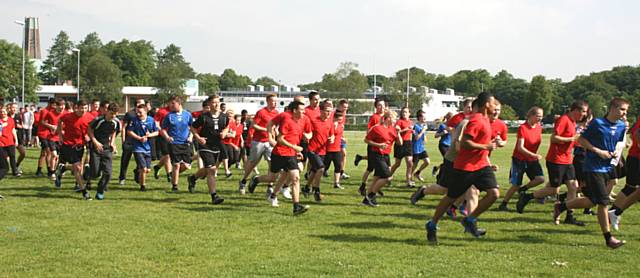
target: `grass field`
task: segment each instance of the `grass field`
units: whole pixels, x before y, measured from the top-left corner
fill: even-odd
[[[378,208],[362,207],[357,189],[366,161],[356,168],[352,164],[354,153],[364,153],[363,132],[347,132],[349,151],[347,170],[352,178],[343,182],[346,190],[333,190],[330,179],[323,179],[324,202],[315,204],[311,198],[303,201],[311,206],[310,211],[298,217],[292,216],[290,202],[280,198],[280,208],[271,208],[264,198],[265,186],[258,187],[256,193],[242,196],[237,193],[239,170],[229,179],[220,178],[220,194],[227,200],[221,206],[212,206],[203,181],[199,182],[196,195],[186,192],[186,178],[181,179],[179,193],[168,193],[169,186],[164,178],[152,181],[147,192],[140,192],[131,179],[123,187],[112,181],[104,201],[82,202],[80,194],[72,191],[73,183],[69,174],[63,180],[63,189],[57,191],[48,180],[34,177],[37,150],[30,150],[23,166],[26,175],[21,178],[8,177],[0,182],[0,191],[7,199],[0,202],[0,276],[143,276],[395,276],[561,276],[604,277],[637,276],[640,271],[637,261],[640,250],[640,215],[637,206],[625,213],[620,232],[613,233],[628,243],[618,250],[607,250],[595,217],[576,213],[579,219],[586,222],[586,228],[551,223],[552,204],[530,204],[525,214],[495,211],[497,205],[479,218],[479,226],[488,229],[488,235],[478,240],[464,233],[458,221],[442,220],[439,226],[440,246],[426,244],[424,224],[440,197],[431,195],[414,207],[408,199],[413,190],[399,187],[387,188]],[[497,177],[505,193],[514,138],[511,133],[509,145],[493,154],[492,158],[501,168]],[[427,145],[433,163],[440,163],[441,159],[433,139]],[[546,153],[549,140],[546,136],[540,152]],[[424,176],[430,184],[435,179],[425,172]],[[114,163],[114,169],[119,169],[119,155]],[[516,200],[511,201],[510,208],[514,209]],[[263,162],[261,172],[267,172]]]

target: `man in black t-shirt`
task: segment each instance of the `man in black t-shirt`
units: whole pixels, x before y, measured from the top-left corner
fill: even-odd
[[[104,200],[104,192],[110,179],[112,172],[112,155],[115,148],[115,142],[117,134],[121,129],[119,121],[115,116],[119,109],[117,103],[110,103],[107,108],[107,111],[104,115],[96,117],[89,125],[88,130],[88,134],[91,140],[90,155],[90,175],[87,184],[90,184],[90,178],[97,179],[102,173],[102,176],[98,184],[96,200]]]
[[[196,180],[206,174],[210,196],[211,195],[212,204],[220,204],[225,200],[218,196],[216,190],[216,175],[218,166],[224,157],[222,138],[227,134],[229,121],[225,114],[221,113],[220,108],[220,100],[218,96],[213,96],[208,99],[210,108],[210,112],[206,112],[199,116],[193,123],[190,128],[195,140],[199,145],[199,155],[203,162],[203,167],[194,175],[189,176],[189,191],[193,192],[196,184]]]
[[[242,110],[241,113],[241,117],[240,121],[243,126],[243,130],[242,135],[243,141],[247,139],[249,135],[249,131],[251,127],[252,123],[252,122],[249,117],[248,112],[247,110]],[[250,147],[245,147],[245,142],[241,142],[240,151],[240,159],[238,159],[242,162],[243,168],[245,164],[247,159],[247,156],[250,152]]]

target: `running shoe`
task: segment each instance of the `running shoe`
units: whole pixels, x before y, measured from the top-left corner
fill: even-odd
[[[363,158],[364,157],[358,154],[357,153],[355,157],[354,164],[355,166],[359,166],[358,165]]]
[[[160,166],[156,165],[154,166],[153,167],[154,178],[156,179],[159,179],[159,172],[161,168]]]
[[[426,186],[423,186],[419,187],[417,191],[416,191],[412,194],[410,199],[412,205],[417,205],[417,202],[423,198],[425,197],[424,191],[426,188]]]
[[[425,225],[426,234],[427,240],[430,244],[435,245],[439,244],[438,243],[437,236],[437,226],[430,221],[428,221]]]
[[[83,200],[88,200],[86,201],[91,200],[92,200],[92,199],[89,193],[88,192],[84,192],[86,193],[83,193]]]
[[[251,181],[248,188],[248,192],[253,194],[259,182],[258,180],[258,176],[254,176],[251,180]]]
[[[339,183],[335,183],[334,185],[334,189],[344,189],[344,187]]]
[[[461,222],[461,224],[464,228],[464,232],[468,232],[469,233],[476,238],[478,238],[485,235],[486,234],[486,230],[477,228],[477,221],[470,221],[466,216]]]
[[[217,195],[215,195],[212,199],[212,203],[213,205],[217,205],[223,203],[224,201],[225,200]]]
[[[282,196],[286,199],[291,200],[292,198],[291,192],[288,186],[284,186],[282,189]]]
[[[195,192],[196,182],[197,180],[195,176],[194,175],[190,175],[188,178],[188,190],[190,193],[194,193]]]
[[[277,196],[270,196],[268,199],[268,201],[271,205],[273,207],[279,207],[279,205],[278,201]]]
[[[618,240],[613,237],[611,237],[606,243],[607,247],[612,248],[610,249],[615,249],[624,245],[626,242],[622,240]]]
[[[239,191],[241,195],[247,194],[246,193],[246,180],[241,180],[239,183]]]
[[[618,231],[621,217],[621,215],[619,216],[615,214],[615,210],[609,210],[608,212],[609,220],[613,229],[616,231]]]
[[[98,200],[104,200],[104,194],[102,193],[96,193],[95,199]]]
[[[314,200],[317,202],[321,202],[323,198],[323,195],[319,192],[321,191],[314,191],[313,194],[314,192],[313,196],[314,194]]]
[[[309,206],[307,205],[301,205],[296,203],[293,207],[293,214],[295,215],[299,215],[305,213],[307,210],[308,212]]]
[[[341,179],[345,179],[345,180],[350,178],[350,176],[348,174],[344,173],[341,174]]]

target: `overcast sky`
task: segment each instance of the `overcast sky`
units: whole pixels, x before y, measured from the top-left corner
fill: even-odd
[[[131,40],[143,39],[152,41],[157,50],[172,42],[181,47],[186,58],[197,72],[221,73],[225,68],[231,68],[254,79],[267,75],[286,84],[296,85],[320,80],[324,73],[334,71],[340,62],[351,61],[358,63],[362,72],[388,75],[408,65],[420,67],[430,72],[450,75],[461,69],[485,68],[493,74],[504,68],[517,77],[528,79],[537,74],[569,81],[577,75],[608,69],[617,65],[640,65],[640,1],[597,1],[583,0],[523,1],[477,0],[461,1],[395,0],[245,0],[223,1],[113,0],[101,1],[79,0],[3,0],[0,16],[4,22],[0,24],[0,38],[19,43],[22,30],[12,21],[29,16],[39,17],[43,56],[58,32],[64,29],[76,43],[90,32],[97,32],[104,42],[125,38]]]

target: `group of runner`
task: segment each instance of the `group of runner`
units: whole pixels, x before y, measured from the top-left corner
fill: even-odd
[[[104,199],[112,173],[112,160],[119,134],[122,142],[119,184],[125,183],[129,160],[133,157],[136,164],[133,176],[141,191],[146,191],[148,174],[153,170],[154,178],[158,179],[160,170],[164,168],[172,191],[179,191],[180,174],[190,169],[193,161],[197,161],[198,170],[187,177],[188,190],[193,193],[199,179],[206,179],[212,205],[222,204],[225,200],[217,192],[218,168],[223,167],[226,178],[231,176],[231,166],[244,167],[238,190],[240,194],[253,193],[260,184],[267,184],[266,200],[277,208],[279,195],[292,200],[294,216],[306,212],[309,207],[300,203],[300,193],[322,203],[321,179],[329,176],[329,166],[334,163],[333,188],[342,190],[341,179],[348,178],[344,171],[346,160],[346,139],[343,135],[349,102],[341,100],[335,105],[329,100],[321,100],[319,93],[312,91],[308,96],[308,106],[302,96],[296,97],[282,113],[277,110],[277,94],[267,94],[265,106],[251,118],[245,110],[239,115],[225,108],[219,96],[211,96],[202,102],[202,110],[191,113],[183,109],[181,97],[173,96],[155,112],[144,99],[137,99],[134,108],[126,113],[122,121],[115,117],[120,107],[115,103],[94,101],[90,104],[81,100],[69,107],[60,99],[51,99],[47,107],[36,113],[35,124],[41,148],[36,175],[42,175],[44,166],[48,175],[60,189],[64,172],[70,169],[76,188],[86,200],[93,199],[89,191],[97,179],[96,200]],[[561,213],[567,212],[564,223],[582,225],[573,215],[573,209],[597,207],[597,215],[607,246],[617,248],[625,243],[610,236],[609,223],[617,230],[622,213],[640,198],[640,174],[639,121],[630,128],[631,146],[626,162],[623,157],[628,127],[625,123],[629,102],[616,97],[611,102],[606,117],[591,119],[587,103],[579,100],[573,103],[568,113],[557,118],[545,160],[549,178],[544,187],[531,193],[527,191],[545,182],[538,149],[542,139],[542,109],[534,106],[528,111],[526,121],[519,127],[513,152],[509,181],[511,186],[497,209],[507,212],[510,199],[518,192],[516,211],[521,214],[531,200],[558,196],[552,218],[557,225]],[[508,127],[500,119],[500,102],[490,94],[482,93],[473,100],[463,101],[463,111],[455,115],[448,114],[437,130],[438,148],[444,159],[432,172],[438,176],[436,184],[420,186],[410,198],[412,204],[429,195],[443,195],[433,215],[425,225],[428,242],[437,243],[437,224],[445,213],[455,218],[458,209],[465,216],[461,222],[465,230],[475,237],[483,237],[486,231],[477,227],[477,218],[500,197],[495,173],[499,167],[490,161],[491,152],[506,146]],[[425,148],[427,121],[424,111],[416,111],[414,123],[409,108],[402,108],[398,120],[396,113],[389,110],[383,99],[376,99],[364,141],[367,145],[367,156],[356,155],[355,166],[365,159],[368,163],[359,189],[363,206],[378,206],[377,196],[384,196],[382,188],[388,186],[402,162],[406,164],[405,180],[408,187],[415,187],[416,181],[424,181],[421,174],[431,162]],[[24,144],[17,141],[16,103],[0,107],[0,156],[9,158],[0,160],[0,179],[12,170],[15,176],[20,174],[19,166],[24,158]],[[617,195],[613,205],[609,206],[612,187],[626,174],[627,184]],[[257,168],[263,157],[268,163],[269,172],[261,175]],[[566,193],[559,194],[561,184],[566,185]],[[530,182],[522,184],[525,173]],[[389,157],[393,149],[394,164]],[[486,192],[480,200],[480,191]]]

